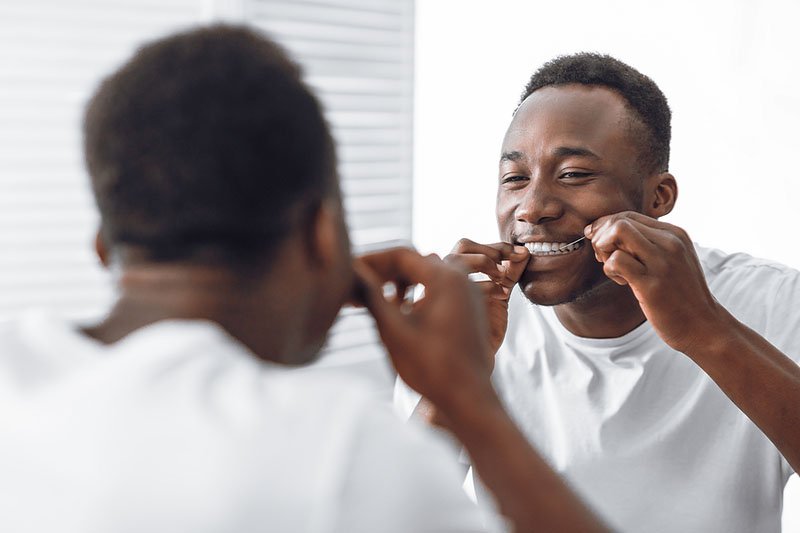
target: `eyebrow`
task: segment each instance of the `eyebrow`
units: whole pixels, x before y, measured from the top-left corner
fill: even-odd
[[[582,157],[590,157],[596,159],[602,159],[596,154],[587,148],[577,147],[563,146],[558,148],[554,151],[554,155],[561,157],[577,156]]]
[[[587,148],[572,146],[562,146],[554,149],[554,156],[559,157],[568,157],[572,156],[593,158],[598,160],[603,159]],[[510,161],[511,162],[516,162],[524,159],[525,157],[523,153],[519,151],[510,151],[508,152],[503,152],[500,159],[501,163]]]
[[[501,164],[503,162],[510,161],[515,162],[520,160],[524,158],[524,153],[517,151],[512,151],[510,152],[503,152],[500,159]]]

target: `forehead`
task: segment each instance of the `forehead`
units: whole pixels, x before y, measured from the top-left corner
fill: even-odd
[[[528,153],[559,146],[583,146],[602,157],[620,157],[626,154],[635,156],[635,139],[631,134],[633,117],[623,97],[614,91],[604,87],[572,84],[561,86],[550,86],[535,91],[520,105],[506,133],[503,144],[503,151],[517,151]]]

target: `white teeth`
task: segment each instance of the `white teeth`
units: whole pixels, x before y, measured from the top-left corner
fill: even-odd
[[[572,244],[564,243],[538,242],[532,242],[530,243],[524,243],[525,247],[534,255],[551,255],[568,253],[581,247],[581,242]]]

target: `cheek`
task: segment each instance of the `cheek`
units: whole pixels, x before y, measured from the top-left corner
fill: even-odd
[[[501,237],[507,239],[513,226],[514,218],[515,205],[509,198],[498,195],[496,206],[496,216],[498,227]]]
[[[582,191],[575,194],[568,200],[568,209],[580,214],[584,218],[591,220],[618,212],[637,209],[636,203],[629,193],[620,189],[608,189],[600,191]]]

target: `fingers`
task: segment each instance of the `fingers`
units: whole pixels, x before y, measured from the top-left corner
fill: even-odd
[[[591,241],[595,236],[620,222],[631,223],[635,225],[641,233],[655,244],[676,252],[678,247],[693,247],[691,239],[683,229],[677,226],[663,222],[643,214],[631,211],[626,211],[601,217],[585,228],[584,233]]]
[[[456,245],[451,253],[443,259],[449,264],[459,265],[469,273],[482,273],[487,275],[495,282],[509,288],[514,286],[524,270],[530,257],[529,251],[523,246],[517,246],[504,242],[489,244],[480,244],[468,239],[461,239]]]
[[[627,218],[623,218],[608,222],[596,231],[591,242],[598,260],[604,263],[615,250],[623,250],[637,259],[645,262],[647,258],[660,254],[655,244],[644,235],[645,230],[655,231]]]
[[[584,234],[591,240],[594,234],[602,227],[610,225],[620,220],[630,220],[652,228],[659,229],[669,225],[643,214],[633,211],[624,211],[600,217],[590,224],[585,227]]]
[[[480,281],[475,283],[475,285],[481,294],[486,298],[500,300],[504,300],[508,299],[508,294],[502,286],[492,281]]]
[[[353,267],[356,277],[356,286],[357,298],[369,311],[374,317],[379,330],[385,330],[387,326],[397,325],[397,321],[402,318],[400,310],[385,299],[382,290],[383,282],[376,272],[372,270],[368,262],[359,257],[353,261]]]
[[[689,265],[700,271],[693,244],[687,233],[679,227],[659,221],[637,212],[622,212],[600,218],[585,228],[585,233],[590,239],[598,260],[605,263],[604,270],[608,276],[618,283],[623,281],[629,284],[641,283],[645,273],[652,277],[670,276],[675,271]],[[616,265],[606,266],[613,259]]]
[[[527,266],[531,256],[527,249],[525,249],[526,255],[524,260],[518,261],[504,261],[503,266],[505,270],[506,281],[500,283],[507,288],[510,289],[519,281]]]
[[[395,283],[397,294],[393,303],[401,302],[407,288],[417,284],[426,286],[426,294],[430,294],[431,290],[438,292],[440,286],[446,285],[446,280],[456,271],[463,274],[474,273],[488,274],[495,289],[481,283],[479,288],[484,295],[492,298],[507,299],[510,291],[524,270],[530,255],[524,246],[515,246],[509,243],[479,244],[464,238],[456,246],[451,254],[443,261],[434,255],[424,257],[412,249],[398,248],[362,255],[355,264],[362,263],[356,271],[363,280],[372,279],[369,289],[379,291],[371,285],[382,287],[385,282]],[[362,295],[356,294],[353,301],[364,300],[368,303]],[[380,306],[386,302],[386,298],[381,298]],[[364,267],[368,269],[369,273],[363,274]]]
[[[469,254],[482,254],[492,259],[495,263],[499,263],[503,260],[523,260],[527,255],[527,249],[521,246],[515,246],[509,243],[503,242],[488,244],[480,244],[468,239],[461,239],[455,245],[450,255]]]
[[[442,268],[446,268],[438,257],[434,255],[426,257],[409,248],[395,248],[388,250],[362,255],[357,260],[369,267],[373,274],[383,282],[395,282],[406,287],[416,284],[426,285],[440,273]]]
[[[451,254],[445,257],[444,261],[452,265],[456,265],[468,274],[473,273],[482,273],[487,275],[494,281],[500,283],[505,277],[505,273],[500,270],[498,262],[486,255],[478,253],[466,253],[462,254]]]
[[[614,250],[604,262],[603,269],[606,275],[619,285],[638,284],[647,272],[647,268],[639,261],[629,254],[621,250]]]

